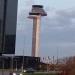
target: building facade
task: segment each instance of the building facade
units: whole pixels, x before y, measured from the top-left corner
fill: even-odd
[[[15,46],[16,32],[17,18],[17,8],[18,0],[0,0],[0,53],[5,54],[14,54],[15,52]]]
[[[2,56],[4,57],[0,57],[0,69],[2,69],[3,68],[3,64],[4,64],[4,69],[20,69],[24,68],[22,69],[32,68],[36,70],[40,69],[39,68],[40,62],[40,58],[38,57],[24,56],[14,56],[13,59],[10,55],[9,57],[7,56]]]

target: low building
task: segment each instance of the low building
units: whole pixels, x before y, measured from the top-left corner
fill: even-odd
[[[23,69],[30,68],[32,68],[38,70],[39,69],[40,59],[39,57],[35,57],[27,56],[1,56],[0,59],[0,69],[22,69],[23,66]]]

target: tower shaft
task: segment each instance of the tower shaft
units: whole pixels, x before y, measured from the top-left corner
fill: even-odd
[[[33,18],[33,28],[32,41],[32,56],[37,57],[39,56],[39,46],[40,42],[39,44],[40,40],[40,16],[35,16],[37,17]]]
[[[42,16],[47,16],[47,14],[44,10],[42,5],[32,5],[32,9],[30,13],[29,11],[29,17],[27,18],[33,19],[33,27],[32,40],[32,56],[35,57],[39,57],[39,48],[40,44],[39,46],[40,42],[40,21],[42,20],[40,20]]]

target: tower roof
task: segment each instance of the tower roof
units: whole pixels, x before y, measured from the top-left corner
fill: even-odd
[[[30,13],[28,14],[31,15],[36,15],[47,16],[47,14],[44,10],[42,5],[32,5],[32,9]]]

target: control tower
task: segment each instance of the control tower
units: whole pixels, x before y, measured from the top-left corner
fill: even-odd
[[[35,57],[39,57],[39,50],[40,36],[40,25],[41,17],[43,16],[47,16],[47,14],[44,10],[42,5],[32,5],[32,9],[30,13],[29,12],[29,17],[27,18],[33,19],[33,28],[32,41],[32,56]]]

